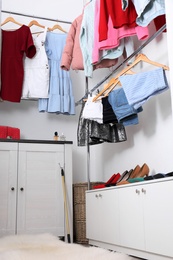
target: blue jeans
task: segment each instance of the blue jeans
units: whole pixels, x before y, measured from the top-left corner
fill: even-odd
[[[119,123],[123,123],[124,126],[138,124],[138,113],[144,110],[140,106],[137,110],[132,107],[128,102],[124,91],[123,88],[119,88],[112,91],[109,94],[108,100],[111,105],[114,112],[116,116]]]

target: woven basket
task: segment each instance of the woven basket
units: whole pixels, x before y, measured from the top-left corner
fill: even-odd
[[[85,193],[88,189],[88,183],[86,182],[84,183],[79,183],[73,184],[73,208],[74,230],[74,242],[84,244],[88,244],[88,240],[86,237],[86,210]],[[91,182],[90,184],[90,188],[93,189],[93,186],[102,183],[100,182]]]

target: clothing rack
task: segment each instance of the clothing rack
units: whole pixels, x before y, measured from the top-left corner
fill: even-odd
[[[95,90],[103,83],[113,75],[119,68],[136,55],[146,46],[154,39],[162,33],[166,28],[166,24],[164,25],[156,32],[149,38],[135,51],[128,57],[119,65],[113,70],[112,70],[110,74],[109,74],[92,88],[92,89],[87,91],[83,97],[75,103],[76,105],[76,106],[82,103],[83,100],[86,99],[89,94],[93,94],[91,93]],[[87,88],[88,90],[88,87]]]
[[[69,24],[71,24],[71,22],[69,21],[62,20],[49,18],[37,16],[35,15],[25,14],[17,12],[13,12],[5,10],[1,10],[2,13],[4,13],[16,15],[27,17],[29,17],[39,19],[58,22]],[[39,100],[34,98],[25,99],[27,98],[22,98],[22,100],[29,101],[34,101]]]
[[[15,12],[8,11],[4,10],[1,10],[2,13],[6,13],[16,15],[22,16],[35,18],[45,20],[58,22],[70,24],[72,23],[70,21],[66,21],[62,20],[49,18],[43,17],[32,15],[26,14]]]
[[[89,91],[88,81],[88,77],[85,77],[86,81],[85,80],[86,85],[85,87],[86,91],[84,96],[78,101],[76,102],[76,106],[83,103],[85,98],[95,90],[103,83],[108,79],[123,65],[133,57],[136,55],[146,46],[154,39],[162,33],[166,28],[166,24],[165,24],[156,32],[148,39],[135,51],[128,57],[119,65],[109,74],[95,86],[90,90]],[[88,190],[90,190],[90,154],[90,149],[89,140],[87,142],[87,176],[88,186]],[[89,139],[89,137],[87,138]]]

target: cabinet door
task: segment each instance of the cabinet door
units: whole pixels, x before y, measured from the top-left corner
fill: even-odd
[[[137,186],[133,186],[129,187],[129,185],[125,185],[125,187],[123,187],[119,188],[119,192],[120,220],[120,233],[121,245],[126,247],[133,248],[141,250],[144,250],[145,248],[144,228],[143,209],[142,195],[141,189]]]
[[[152,184],[148,184],[142,187],[143,188],[144,206],[144,219],[145,227],[146,247],[146,251],[167,256],[173,258],[173,248],[172,244],[173,226],[173,205],[172,201],[173,195],[173,180],[164,181],[158,182]]]
[[[119,221],[118,198],[118,193],[117,191],[112,189],[113,190],[107,190],[87,192],[86,195],[86,234],[88,239],[100,241],[112,244],[119,244]]]
[[[16,220],[16,200],[17,180],[17,154],[18,144],[14,143],[10,143],[2,142],[0,144],[0,236],[12,234],[15,234]]]
[[[63,192],[60,166],[64,166],[64,145],[48,144],[28,144],[23,143],[19,145],[19,158],[18,181],[18,199],[17,222],[17,233],[37,233],[48,232],[60,236],[64,236],[64,213]]]

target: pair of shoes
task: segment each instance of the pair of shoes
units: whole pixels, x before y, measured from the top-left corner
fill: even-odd
[[[117,182],[120,178],[121,177],[120,173],[117,173],[113,180],[109,183],[104,185],[107,187],[114,186],[115,186]]]
[[[166,175],[161,173],[157,173],[159,174],[156,174],[149,176],[144,177],[144,180],[150,180],[162,178],[166,177]]]
[[[133,171],[133,169],[132,169],[128,171],[127,170],[123,173],[117,182],[116,185],[122,181],[127,180],[128,180],[131,175]]]
[[[137,175],[140,171],[141,167],[138,165],[137,164],[130,176],[131,179],[136,177]]]
[[[130,173],[128,178],[117,183],[117,185],[121,185],[128,184],[133,182],[132,179],[142,178],[146,176],[148,176],[149,172],[149,168],[147,164],[145,162],[141,168],[139,165],[136,166],[134,170],[129,170],[132,172]]]
[[[120,177],[120,175],[118,172],[117,174],[113,174],[106,183],[101,184],[97,185],[94,186],[93,189],[98,189],[107,187],[112,186],[115,184]]]
[[[150,170],[147,164],[145,162],[140,169],[140,170],[135,173],[137,174],[134,174],[133,178],[144,177],[149,175],[149,172]]]
[[[119,180],[116,185],[116,186],[126,184],[128,184],[128,179],[131,178],[131,174],[132,174],[134,170],[132,169],[128,171],[127,172],[124,176],[124,177]]]
[[[135,178],[148,176],[149,172],[149,168],[147,164],[145,162],[142,166],[141,168],[139,165],[136,165],[136,166],[132,172],[131,173],[128,179],[126,180],[130,179],[134,179]]]

